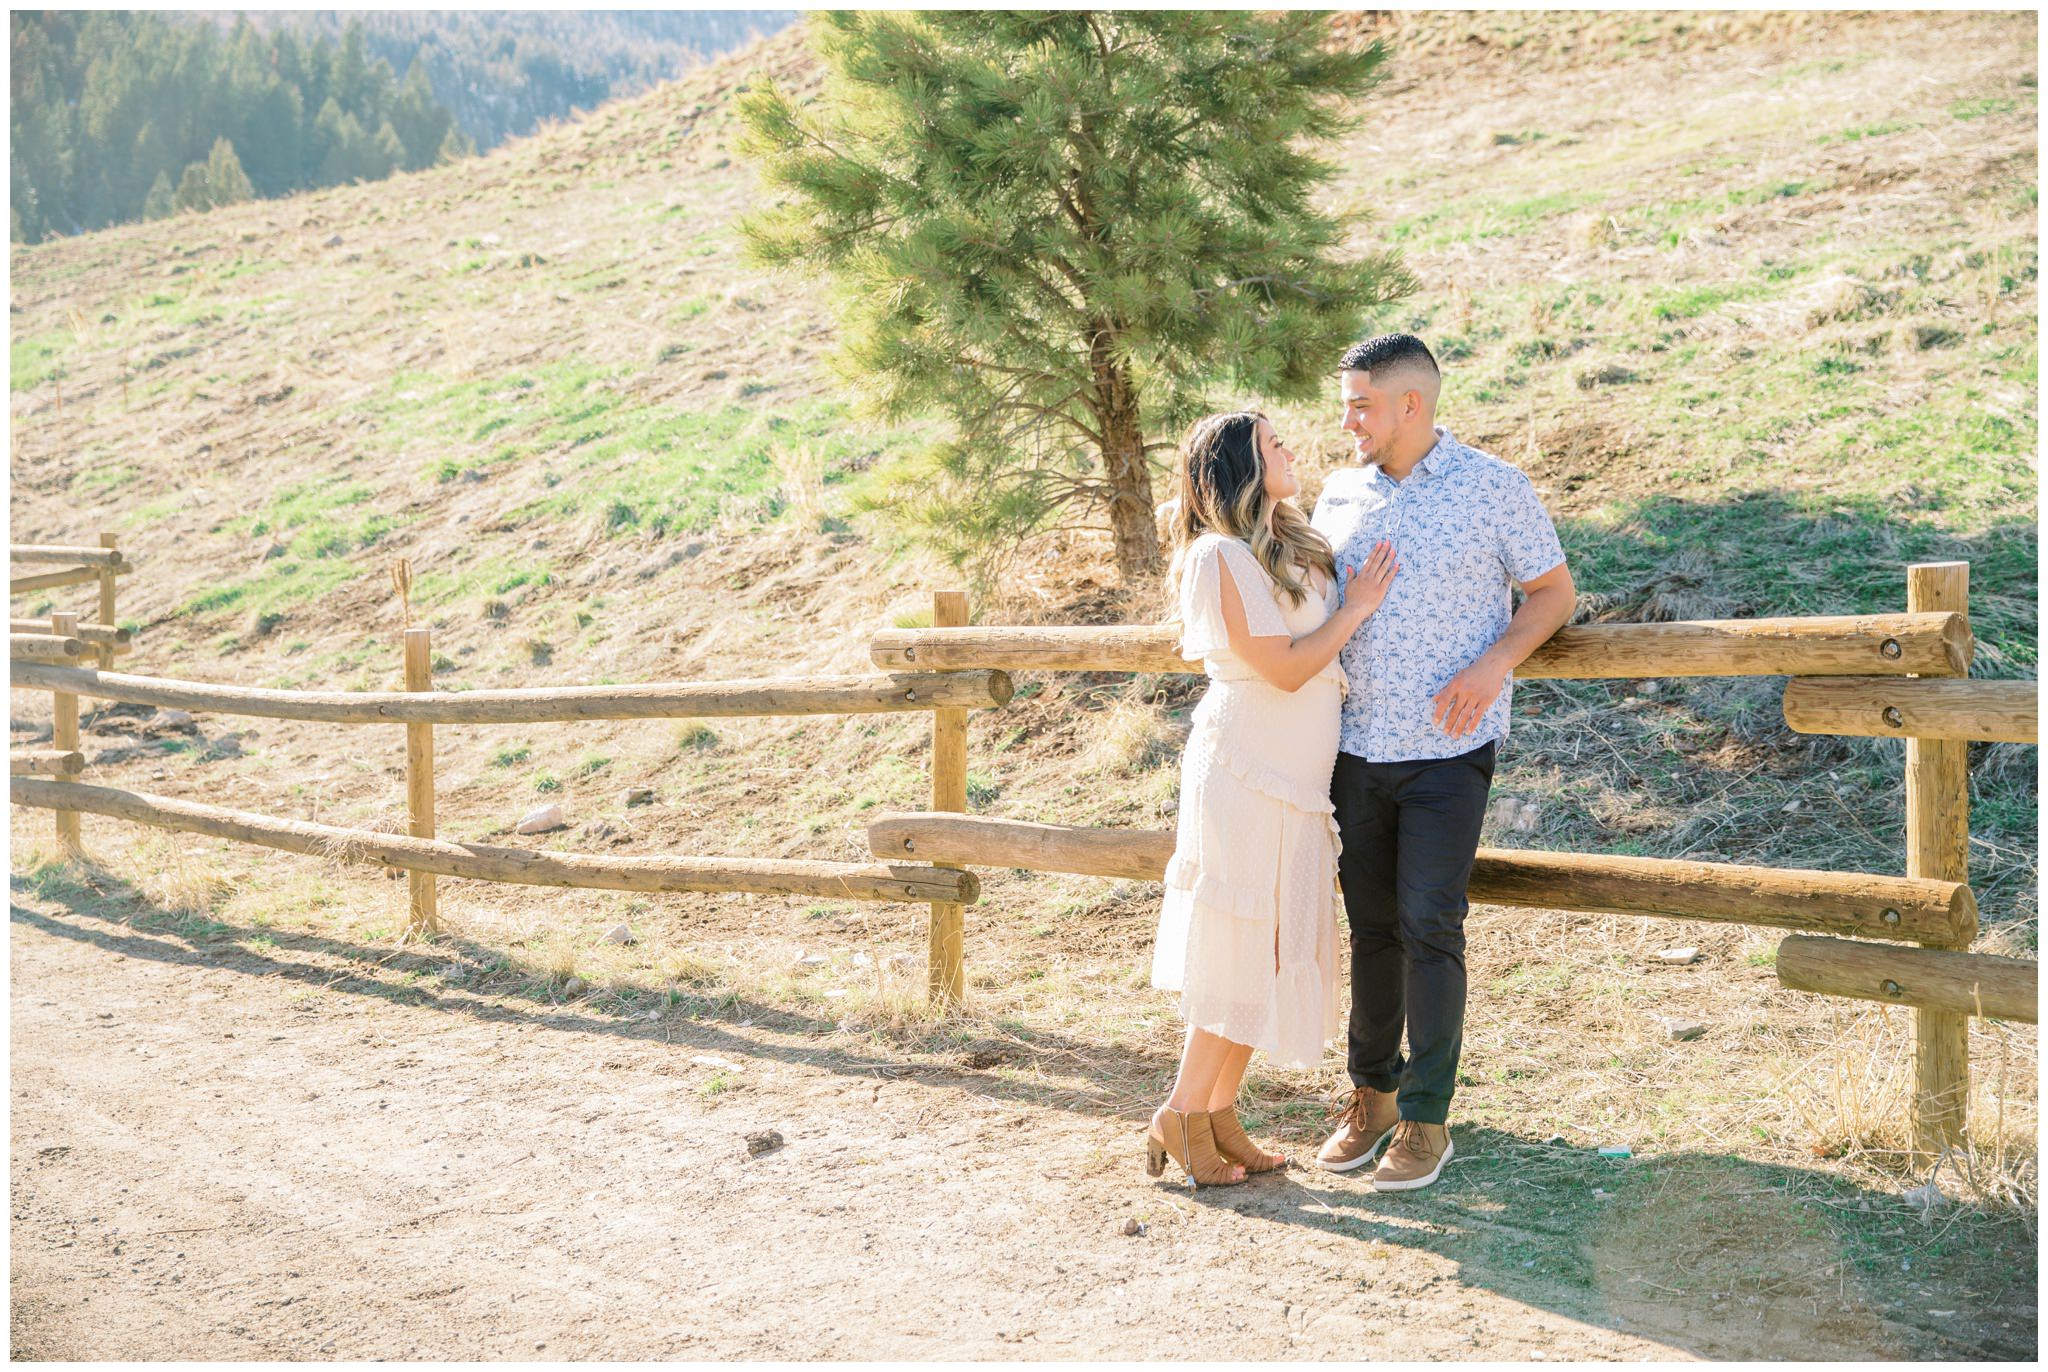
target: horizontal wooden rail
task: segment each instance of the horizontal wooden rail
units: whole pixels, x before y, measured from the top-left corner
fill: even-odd
[[[1905,614],[1574,626],[1561,629],[1514,672],[1520,680],[1753,675],[1876,675],[1966,671],[1972,644],[1965,616],[1951,613]],[[969,628],[889,630],[871,636],[870,659],[884,669],[951,670],[1197,672],[1199,664],[1178,657],[1176,631],[1163,626],[1061,627],[974,626]]]
[[[1790,989],[2033,1023],[2038,1022],[2038,969],[2037,962],[1985,954],[1879,945],[1845,940],[1792,935],[1780,942],[1776,965],[1780,984]]]
[[[129,645],[133,637],[133,629],[97,623],[80,623],[71,631],[74,636],[96,644]],[[10,622],[10,634],[35,633],[51,633],[48,619],[33,619],[12,618]]]
[[[44,632],[18,633],[9,634],[9,658],[14,663],[71,664],[96,650],[81,637]]]
[[[102,566],[113,566],[123,564],[123,555],[116,549],[95,546],[41,545],[9,545],[8,553],[10,562]]]
[[[999,671],[747,680],[724,682],[488,689],[460,692],[307,692],[241,687],[23,663],[15,666],[12,686],[59,691],[130,703],[262,717],[350,723],[396,722],[458,724],[554,722],[599,719],[690,718],[762,715],[848,714],[997,706],[1013,693],[1009,676]]]
[[[1469,885],[1473,900],[1524,907],[1683,918],[1862,935],[1868,937],[1965,946],[1977,931],[1977,907],[1970,889],[1961,883],[1876,875],[1646,858],[1481,848]],[[882,814],[868,825],[869,847],[877,856],[1153,880],[1161,880],[1176,839],[1172,831],[1125,831],[1036,824],[986,817],[923,812]]]
[[[1800,733],[1859,736],[1884,736],[2038,743],[2038,682],[2021,680],[1851,678],[1793,680],[1787,684],[1783,705],[1787,727]]]
[[[83,755],[75,750],[44,749],[11,751],[9,755],[10,775],[77,775],[83,771]]]
[[[848,900],[973,903],[979,896],[978,880],[970,873],[918,866],[777,859],[594,856],[454,842],[274,818],[178,799],[83,784],[10,777],[10,798],[14,804],[63,811],[104,815],[171,830],[189,832],[338,860],[449,876],[519,884],[651,892],[738,892]]]
[[[119,575],[124,575],[135,570],[134,564],[124,562],[107,567],[77,567],[53,572],[41,573],[9,579],[9,597],[31,592],[99,582],[103,572]]]

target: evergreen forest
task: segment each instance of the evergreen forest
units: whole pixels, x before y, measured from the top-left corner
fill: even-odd
[[[264,13],[16,11],[11,14],[11,239],[21,242],[353,181],[372,181],[490,148],[554,119],[648,87],[793,18],[787,12],[558,12]]]

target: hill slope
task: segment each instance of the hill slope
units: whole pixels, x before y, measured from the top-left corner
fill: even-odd
[[[730,226],[759,192],[730,151],[732,92],[758,67],[799,88],[814,78],[797,33],[672,85],[438,172],[16,250],[12,267],[13,540],[65,543],[114,528],[142,570],[122,583],[121,610],[144,628],[132,670],[254,684],[394,687],[402,616],[388,571],[403,556],[447,687],[862,671],[869,632],[923,615],[941,574],[844,513],[877,458],[920,437],[854,420],[824,366],[833,332],[807,287],[745,266]],[[1982,675],[2035,672],[2036,30],[2024,15],[1411,16],[1346,20],[1345,41],[1387,37],[1396,56],[1334,194],[1368,203],[1425,287],[1372,326],[1422,331],[1446,359],[1446,423],[1529,470],[1556,514],[1591,616],[1657,618],[1896,609],[1906,560],[1969,557]],[[989,1059],[991,1079],[1114,1119],[1159,1089],[1174,1029],[1140,974],[1157,888],[994,872],[969,920],[970,1018],[930,1027],[909,1009],[923,912],[696,897],[649,901],[447,884],[442,905],[475,954],[464,992],[551,1007],[572,971],[593,985],[584,1014],[763,1015],[762,1026],[927,1064]],[[1577,916],[1475,913],[1468,1118],[1508,1136],[1741,1153],[1819,1186],[1896,1175],[1897,1084],[1853,1069],[1901,1060],[1901,1024],[1776,990],[1767,934]],[[1539,807],[1535,833],[1489,832],[1488,842],[1886,871],[1902,863],[1900,748],[1788,735],[1770,682],[1700,681],[1643,693],[1629,683],[1531,683],[1496,786]],[[927,784],[920,722],[860,719],[439,730],[441,832],[499,836],[533,803],[562,798],[584,848],[855,858],[871,810],[920,805]],[[1153,827],[1171,822],[1177,751],[1197,682],[1055,677],[971,725],[972,808],[1021,818]],[[389,937],[404,889],[249,850],[172,844],[88,820],[94,851],[144,884],[118,912],[244,952],[275,939],[316,960]],[[201,740],[149,738],[111,714],[91,734],[89,778],[347,824],[401,823],[400,741],[269,721],[203,720]],[[2034,749],[1974,749],[1973,873],[1994,951],[2035,947]],[[1079,535],[1034,549],[979,616],[1042,623],[1154,618],[1156,588],[1117,586],[1101,539]],[[1966,1286],[1969,1270],[2032,1275],[2008,1221],[1988,1220],[1915,1266],[1973,1312],[2025,1297]],[[1326,1072],[1256,1078],[1270,1129],[1309,1143]],[[1313,491],[1345,450],[1330,409],[1279,410]],[[1616,1261],[1691,1261],[1729,1236],[1673,1213],[1664,1242]],[[42,871],[18,898],[44,912],[110,899]],[[1985,1069],[2015,1140],[2031,1134],[2032,1086]],[[1978,1061],[2032,1060],[2033,1034],[1982,1025]],[[1841,1263],[1894,1251],[1851,1199]],[[1649,951],[1682,940],[1708,954],[1700,967],[1645,975]],[[1711,1022],[1697,1044],[1666,1043],[1649,1011]],[[49,717],[46,699],[16,697],[17,743]],[[1956,1329],[1919,1315],[1903,1338],[1933,1350]],[[645,935],[631,948],[591,945],[622,918]],[[830,950],[826,972],[791,967],[796,948]],[[48,832],[46,816],[14,816],[17,843]],[[656,806],[626,809],[624,786],[654,786]]]

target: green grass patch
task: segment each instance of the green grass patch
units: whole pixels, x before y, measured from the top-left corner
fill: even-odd
[[[1890,121],[1854,126],[1823,136],[1819,141],[1823,144],[1856,142],[1883,137],[1917,127],[1917,125],[1906,122]]]
[[[1649,310],[1651,317],[1660,322],[1669,322],[1694,318],[1730,302],[1754,298],[1765,293],[1767,288],[1761,283],[1746,281],[1700,283],[1660,292],[1651,299]]]
[[[437,606],[460,604],[475,598],[504,596],[523,586],[547,586],[553,583],[552,563],[545,560],[515,560],[508,556],[493,555],[453,568],[434,568],[420,573],[414,578],[413,595],[416,605]]]
[[[135,467],[119,463],[89,467],[75,475],[69,485],[70,494],[76,497],[92,497],[111,493],[133,482],[140,474]]]
[[[514,516],[594,517],[613,535],[701,531],[726,512],[764,522],[779,516],[786,507],[778,455],[802,450],[823,488],[852,490],[877,457],[899,450],[909,434],[854,424],[842,404],[813,401],[771,410],[733,404],[707,413],[667,406],[634,408],[591,419],[593,433],[562,458],[562,480],[553,493],[514,511]]]
[[[361,509],[372,497],[369,487],[330,475],[286,489],[257,513],[225,521],[224,530],[253,538],[282,540],[286,551],[248,576],[203,591],[183,604],[180,614],[207,613],[231,609],[275,612],[329,593],[355,579],[363,570],[349,561],[353,554],[376,545],[397,523],[389,515]]]
[[[1948,111],[1952,117],[1960,121],[1968,121],[2013,112],[2018,108],[2018,102],[2010,98],[1992,97],[1982,97],[1956,102],[1950,105]]]
[[[1388,228],[1388,237],[1407,248],[1424,249],[1502,237],[1516,237],[1552,219],[1598,203],[1603,197],[1591,192],[1558,192],[1524,199],[1504,200],[1492,194],[1480,194],[1444,204],[1422,215],[1395,222]]]
[[[64,374],[62,359],[69,346],[69,340],[61,335],[47,334],[13,339],[10,346],[10,389],[15,392],[31,390],[47,381]]]

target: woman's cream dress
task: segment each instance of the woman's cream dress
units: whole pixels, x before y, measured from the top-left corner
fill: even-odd
[[[1179,1012],[1189,1024],[1268,1053],[1281,1066],[1316,1066],[1337,1023],[1336,828],[1329,791],[1338,745],[1339,710],[1346,679],[1335,661],[1293,694],[1269,684],[1230,651],[1221,613],[1220,576],[1233,575],[1252,636],[1301,636],[1319,627],[1336,608],[1337,587],[1316,581],[1301,606],[1276,588],[1245,542],[1207,533],[1188,552],[1181,585],[1182,656],[1201,659],[1211,684],[1195,711],[1182,765],[1177,837],[1155,947],[1152,984],[1180,994]]]

